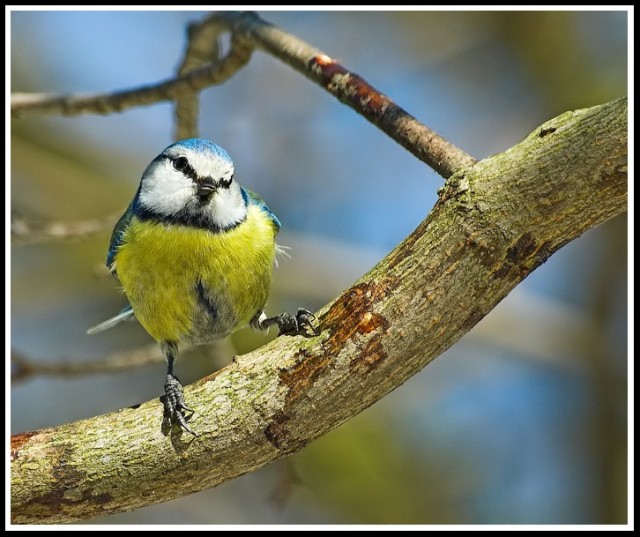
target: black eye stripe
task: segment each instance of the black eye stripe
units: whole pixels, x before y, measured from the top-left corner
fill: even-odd
[[[180,171],[194,181],[197,181],[198,178],[196,173],[189,163],[186,157],[181,156],[174,158],[170,158],[173,164],[173,166],[176,170]]]
[[[199,177],[193,168],[189,163],[186,157],[182,156],[177,157],[166,157],[172,162],[173,166],[176,170],[181,172],[195,182],[201,182],[207,178]],[[221,188],[229,188],[233,180],[233,175],[228,179],[221,178],[213,181]]]

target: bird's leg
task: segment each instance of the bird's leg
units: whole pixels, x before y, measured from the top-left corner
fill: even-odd
[[[309,311],[303,308],[298,308],[295,317],[286,312],[274,317],[267,318],[263,311],[258,312],[252,320],[250,324],[253,329],[265,331],[271,326],[277,325],[279,329],[279,335],[303,335],[308,336],[311,332],[311,335],[316,336],[320,333],[313,323],[315,316]]]
[[[197,437],[197,435],[188,425],[186,419],[185,412],[192,412],[194,411],[185,404],[183,393],[183,388],[178,379],[173,373],[173,368],[174,362],[178,355],[177,343],[165,341],[161,343],[162,352],[167,362],[167,372],[164,387],[165,395],[161,397],[164,407],[164,416],[163,423],[167,423],[169,426],[175,423],[179,424],[181,428]]]

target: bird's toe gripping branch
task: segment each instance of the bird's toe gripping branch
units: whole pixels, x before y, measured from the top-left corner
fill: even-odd
[[[296,315],[294,316],[286,312],[274,317],[267,318],[262,311],[260,316],[251,324],[261,330],[267,330],[270,326],[277,325],[279,329],[279,335],[288,335],[292,336],[301,335],[308,337],[313,336],[317,336],[320,332],[313,324],[316,318],[311,312],[303,308],[298,308]]]
[[[193,413],[194,411],[185,404],[183,393],[183,388],[177,377],[168,372],[164,385],[165,395],[160,398],[164,406],[164,411],[163,426],[169,427],[176,423],[183,429],[193,435],[199,436],[188,426],[186,412]]]

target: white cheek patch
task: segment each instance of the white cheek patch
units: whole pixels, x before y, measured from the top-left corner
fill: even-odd
[[[175,170],[170,162],[164,160],[152,169],[148,170],[143,179],[139,198],[142,206],[158,214],[169,215],[175,214],[185,207],[189,200],[193,198],[194,192],[193,182],[179,171]]]
[[[208,211],[213,221],[222,228],[231,227],[244,219],[247,213],[247,209],[237,184],[233,183],[229,189],[219,189],[214,196],[208,208]]]
[[[213,193],[208,203],[202,203],[197,194],[197,188],[192,178],[175,169],[170,157],[152,163],[143,176],[139,197],[140,204],[146,209],[160,216],[172,217],[180,213],[198,218],[203,216],[214,225],[223,229],[232,227],[246,218],[247,209],[238,184],[232,181],[228,188],[220,187]],[[207,155],[187,153],[189,164],[198,176],[203,177],[211,176],[216,182],[221,179],[230,180],[233,175],[233,164]]]

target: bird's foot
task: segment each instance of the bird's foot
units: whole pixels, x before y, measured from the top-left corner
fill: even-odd
[[[193,435],[198,436],[188,425],[187,421],[191,416],[187,417],[186,412],[193,413],[194,411],[185,404],[183,393],[183,388],[177,377],[169,373],[167,374],[164,386],[165,395],[160,398],[164,406],[164,410],[163,425],[170,427],[174,424],[178,424],[183,429]]]
[[[321,332],[314,326],[313,322],[316,318],[311,312],[303,308],[298,308],[296,315],[294,316],[286,312],[274,317],[263,320],[263,325],[269,326],[277,323],[279,330],[279,335],[285,335],[294,336],[298,335],[311,336],[316,336]]]

